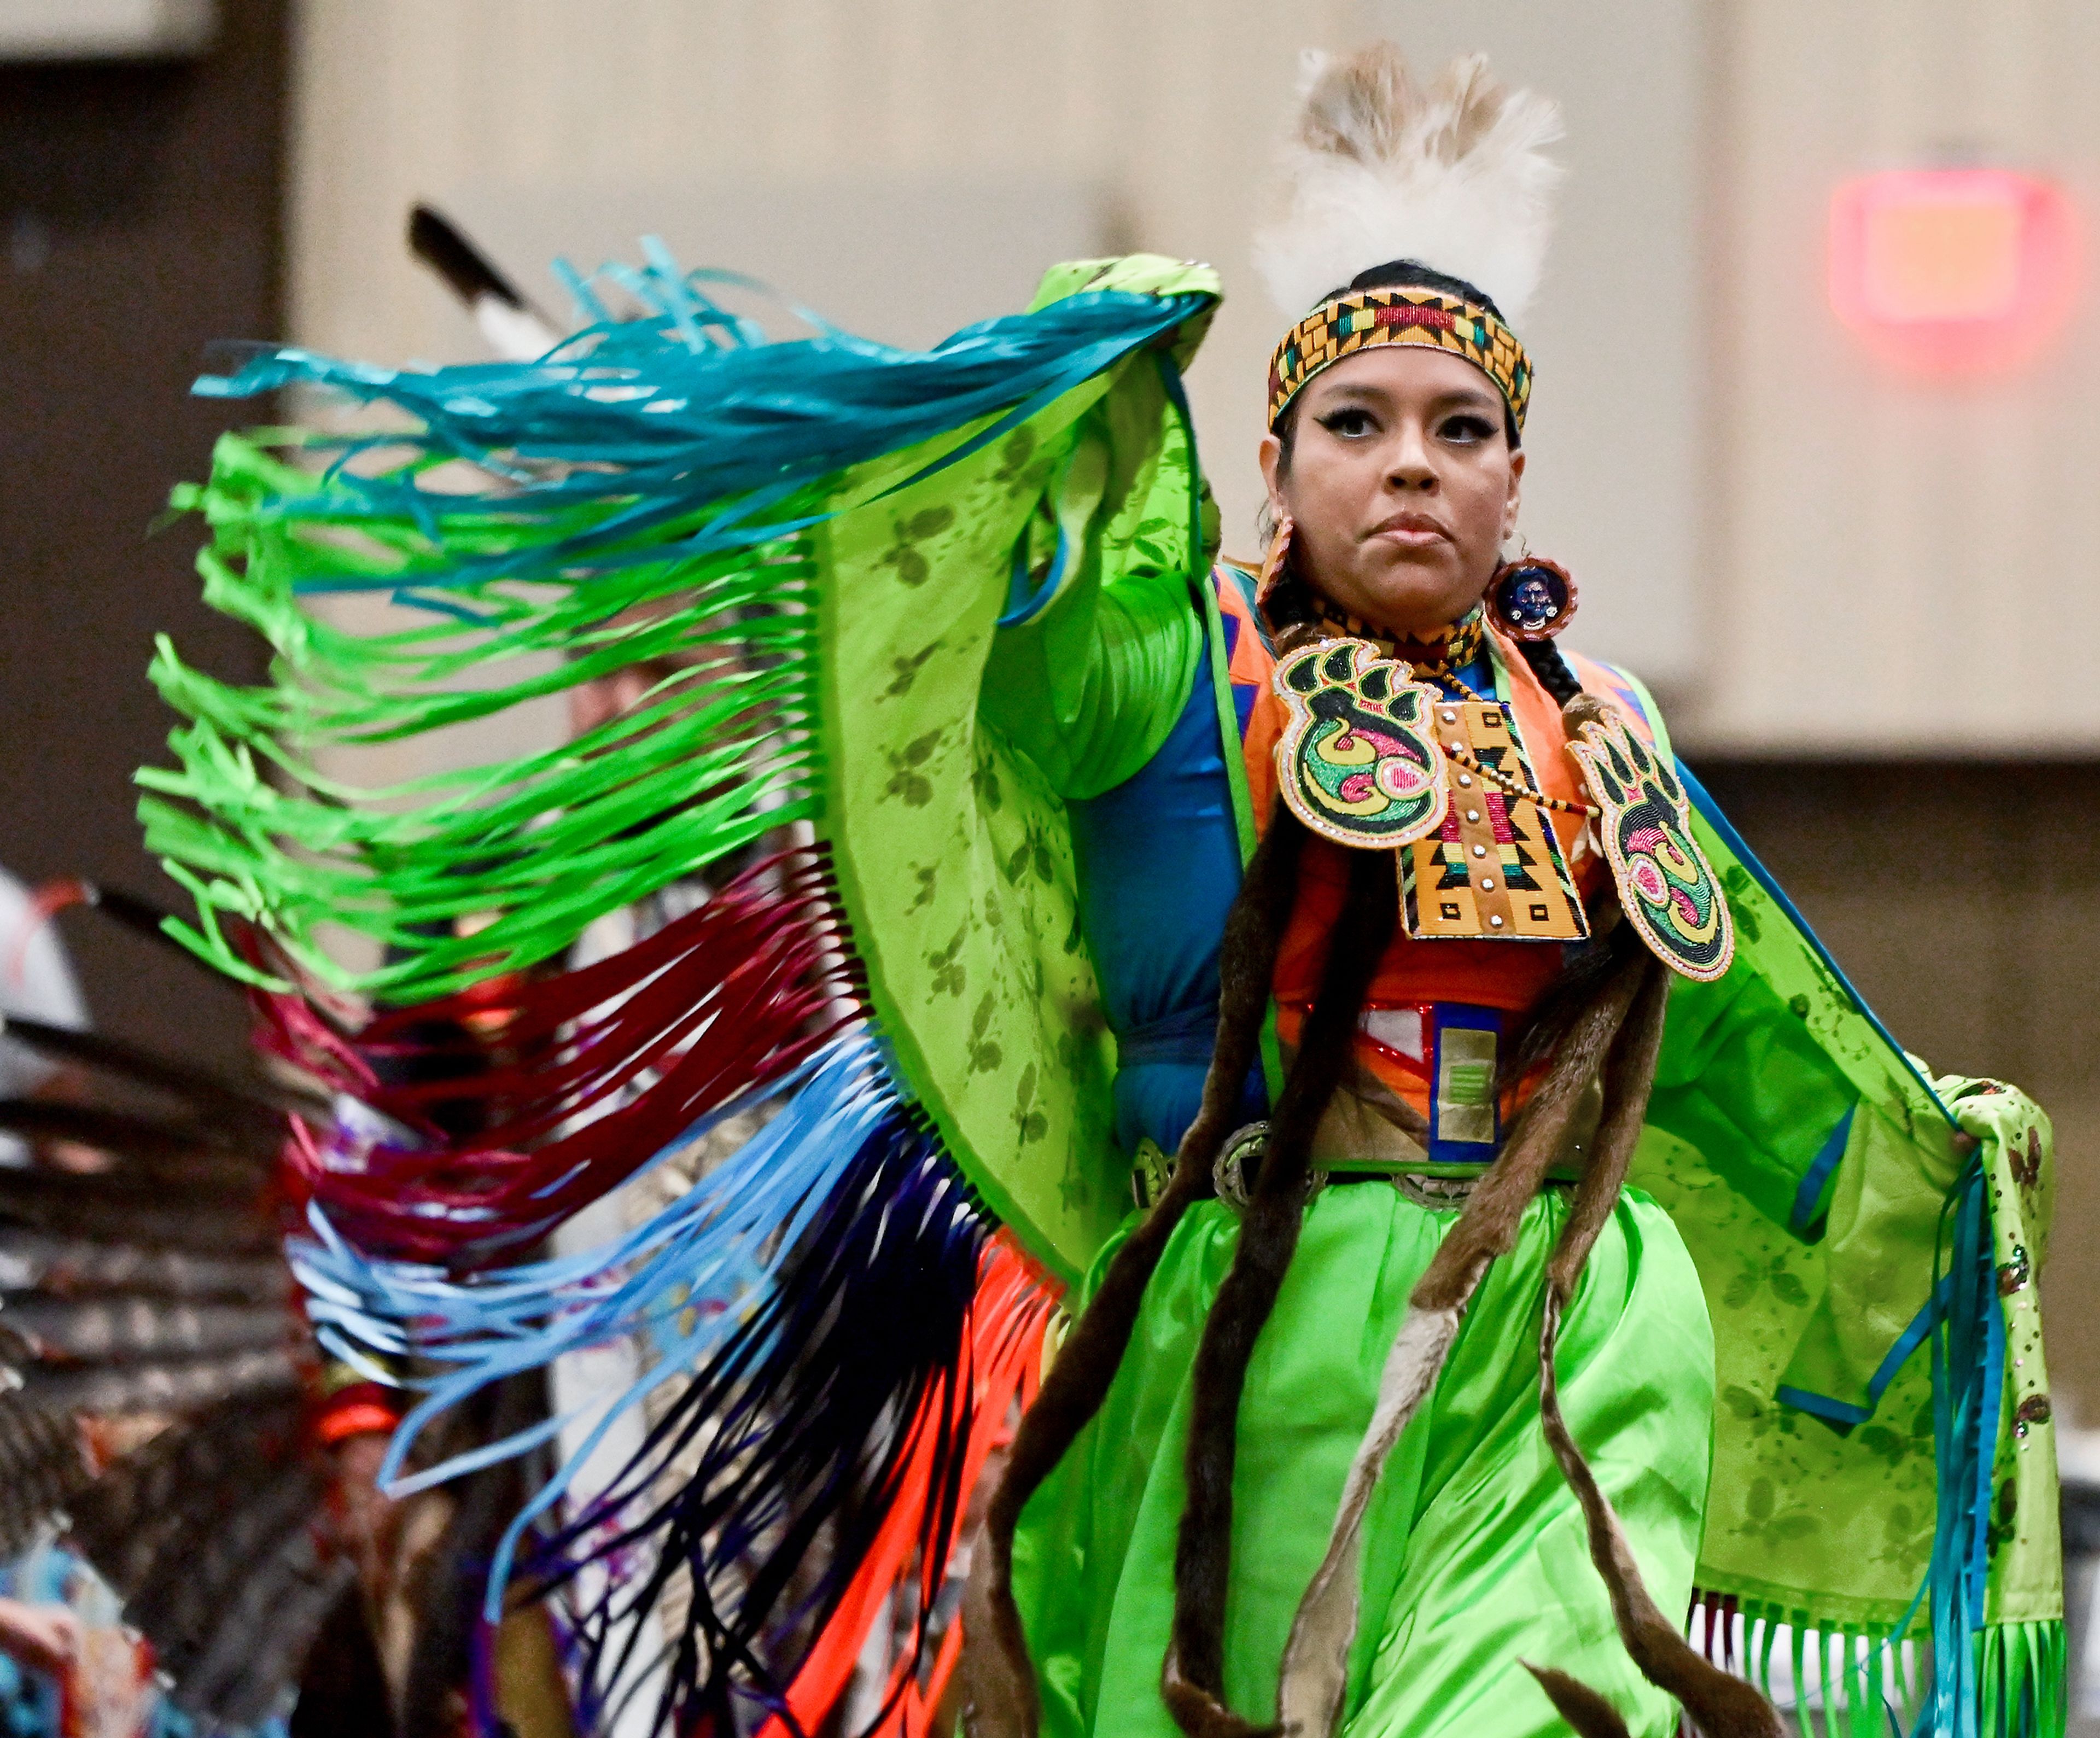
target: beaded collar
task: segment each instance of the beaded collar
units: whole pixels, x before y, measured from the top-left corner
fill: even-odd
[[[1318,601],[1318,624],[1322,633],[1330,637],[1361,638],[1378,646],[1385,655],[1401,659],[1427,676],[1459,672],[1470,667],[1480,657],[1485,644],[1485,612],[1478,604],[1454,623],[1446,624],[1427,637],[1399,637],[1371,624],[1322,598]]]

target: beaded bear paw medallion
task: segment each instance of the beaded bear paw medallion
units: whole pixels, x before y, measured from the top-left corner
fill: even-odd
[[[1363,640],[1343,637],[1308,646],[1282,659],[1273,673],[1276,689],[1290,715],[1276,751],[1280,787],[1289,808],[1308,829],[1339,844],[1361,849],[1394,849],[1427,836],[1441,826],[1448,803],[1447,771],[1427,726],[1435,690],[1413,680],[1407,664],[1379,656],[1379,648]]]
[[[1733,959],[1735,940],[1732,915],[1710,864],[1693,836],[1688,794],[1670,766],[1630,731],[1625,720],[1614,713],[1604,722],[1587,721],[1568,748],[1580,766],[1599,812],[1595,823],[1618,890],[1622,912],[1663,964],[1687,977],[1708,982],[1723,976]]]

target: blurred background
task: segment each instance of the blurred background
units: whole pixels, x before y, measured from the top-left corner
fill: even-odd
[[[169,898],[130,822],[132,768],[158,756],[169,720],[142,675],[157,631],[226,676],[259,675],[256,645],[196,602],[190,527],[147,535],[174,481],[201,475],[222,412],[185,395],[214,338],[280,338],[390,364],[482,355],[471,323],[402,245],[408,205],[428,199],[453,217],[550,310],[567,307],[548,262],[592,267],[659,234],[682,262],[751,271],[848,327],[911,344],[1023,303],[1040,268],[1059,258],[1143,248],[1214,262],[1229,295],[1189,383],[1232,551],[1251,554],[1264,362],[1285,321],[1253,283],[1246,256],[1303,50],[1392,35],[1428,67],[1465,50],[1560,99],[1568,121],[1560,236],[1525,335],[1538,366],[1524,526],[1532,549],[1569,564],[1582,588],[1576,644],[1640,670],[1665,699],[1683,749],[1899,1036],[1935,1066],[2015,1079],[2055,1115],[2061,1188],[2046,1297],[2058,1418],[2100,1427],[2100,329],[2089,235],[2100,208],[2100,10],[2085,0],[1510,1],[1463,9],[1403,0],[1073,0],[1050,8],[949,0],[0,0],[0,434],[7,461],[0,499],[0,861],[25,880],[76,871]],[[176,1048],[208,1047],[168,968],[120,939],[83,929],[76,946],[95,1015]]]

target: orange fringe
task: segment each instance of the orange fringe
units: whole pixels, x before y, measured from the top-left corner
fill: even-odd
[[[944,1581],[973,1516],[975,1494],[990,1457],[1011,1440],[1012,1414],[1031,1402],[1040,1378],[1043,1338],[1054,1299],[1041,1284],[1039,1273],[1002,1234],[986,1247],[968,1328],[972,1394],[960,1489],[966,1501],[945,1544]],[[929,1396],[915,1423],[897,1498],[874,1544],[790,1687],[786,1701],[796,1726],[806,1734],[822,1726],[849,1688],[871,1630],[889,1613],[895,1590],[919,1565],[922,1541],[935,1523],[933,1479],[942,1431],[938,1396]],[[867,1738],[926,1738],[960,1656],[963,1627],[959,1614],[941,1638],[931,1669],[922,1685],[917,1671],[924,1640],[923,1617],[892,1666],[886,1693],[887,1712]],[[775,1715],[762,1729],[759,1738],[792,1738],[788,1721]]]

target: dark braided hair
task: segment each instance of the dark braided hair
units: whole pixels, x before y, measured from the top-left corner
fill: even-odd
[[[1522,640],[1516,642],[1527,665],[1558,706],[1564,708],[1582,691],[1579,679],[1553,640]]]

